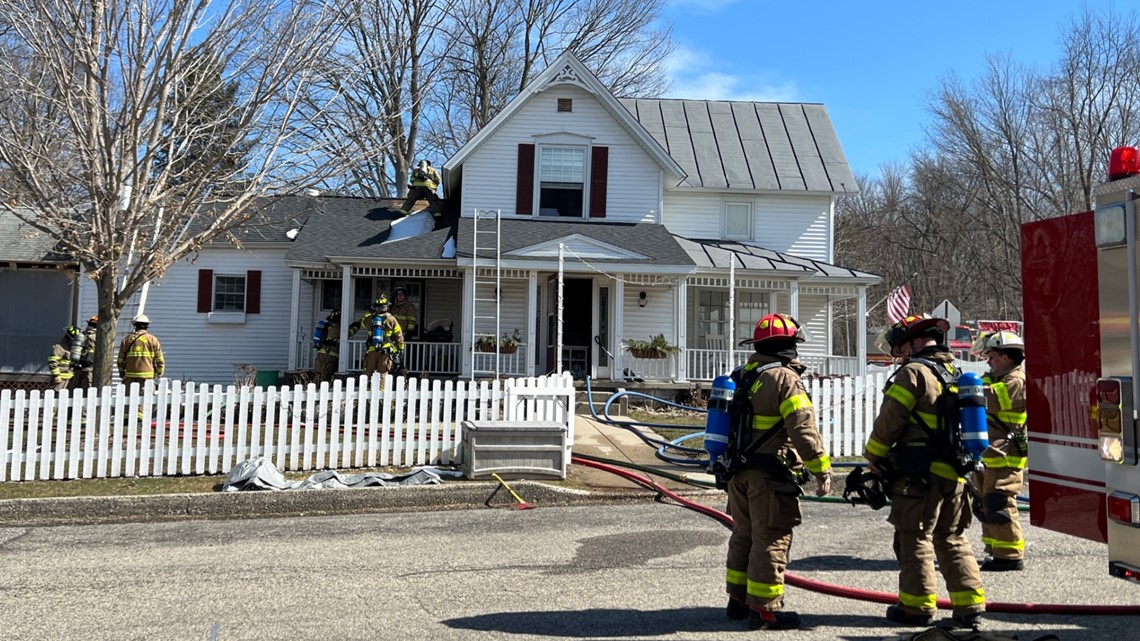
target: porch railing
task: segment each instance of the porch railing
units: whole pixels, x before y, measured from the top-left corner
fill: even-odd
[[[631,375],[647,380],[675,380],[677,376],[677,363],[678,356],[672,355],[662,358],[637,358],[628,352],[622,354],[622,366],[630,371]]]
[[[502,375],[524,375],[526,371],[526,351],[527,347],[525,343],[518,343],[517,350],[512,353],[499,353],[499,370]],[[473,363],[475,372],[495,371],[495,360],[496,354],[492,352],[482,352],[475,350],[473,354]]]
[[[721,374],[727,374],[737,367],[745,363],[753,352],[749,350],[733,350],[731,362],[725,350],[716,350],[691,348],[686,350],[687,378],[691,380],[710,381]],[[825,376],[838,375],[854,376],[858,374],[858,359],[854,357],[802,355],[800,359],[808,368],[807,373]],[[638,375],[642,376],[638,369]]]

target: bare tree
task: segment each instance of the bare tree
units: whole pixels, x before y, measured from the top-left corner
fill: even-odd
[[[37,213],[8,206],[8,211],[56,239],[60,250],[73,255],[97,286],[99,317],[96,383],[109,383],[117,320],[131,296],[174,264],[215,240],[238,241],[229,230],[252,217],[259,196],[293,189],[339,171],[343,158],[331,159],[312,147],[303,132],[310,122],[299,118],[297,107],[312,90],[319,63],[340,34],[334,5],[321,1],[101,0],[15,0],[6,4],[5,15],[11,29],[0,65],[0,95],[7,97],[0,115],[0,160],[11,170],[19,191],[6,193]],[[257,144],[237,162],[159,163],[157,158],[178,159],[205,149],[218,158],[246,148],[249,140]],[[202,99],[236,85],[232,100],[215,105],[207,118]],[[184,81],[195,73],[193,87]]]

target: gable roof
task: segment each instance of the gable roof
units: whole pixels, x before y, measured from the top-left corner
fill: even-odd
[[[69,256],[56,252],[57,241],[46,233],[26,223],[9,210],[0,206],[0,262],[33,263],[75,263]],[[31,217],[35,212],[34,208],[14,207],[23,215]]]
[[[793,277],[800,275],[805,277],[859,281],[874,284],[882,280],[880,276],[847,268],[816,260],[791,255],[740,242],[717,240],[696,240],[675,236],[676,241],[689,255],[699,269],[726,269],[731,261],[740,269],[762,271],[774,270]]]
[[[569,51],[565,51],[531,82],[449,159],[444,163],[444,181],[450,188],[454,179],[449,175],[460,167],[467,158],[484,143],[535,95],[552,86],[560,84],[573,84],[593,94],[603,107],[657,163],[667,174],[672,176],[674,184],[685,178],[685,171],[655,138],[649,133],[580,60]]]
[[[681,166],[687,175],[679,186],[692,188],[798,191],[837,193],[853,193],[858,189],[825,106],[814,103],[783,103],[636,98],[619,101]]]
[[[323,196],[311,200],[307,221],[284,257],[287,264],[324,265],[330,260],[349,259],[356,261],[374,259],[439,260],[444,242],[452,232],[449,226],[440,227],[425,234],[388,242],[392,223],[402,217],[389,200]]]

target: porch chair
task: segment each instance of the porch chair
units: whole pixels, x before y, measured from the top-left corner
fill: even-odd
[[[449,319],[440,319],[431,322],[428,326],[424,333],[423,338],[424,342],[439,342],[448,343],[453,342],[453,322]]]
[[[705,336],[705,348],[715,351],[709,362],[716,369],[713,373],[714,377],[718,375],[726,373],[732,370],[732,365],[727,353],[728,345],[727,337],[720,334],[709,334]]]

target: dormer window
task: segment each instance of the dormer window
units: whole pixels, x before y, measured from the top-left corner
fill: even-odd
[[[573,112],[573,100],[569,98],[557,98],[557,112]]]
[[[750,240],[752,236],[752,204],[748,202],[725,202],[723,220],[723,238],[730,239]]]

